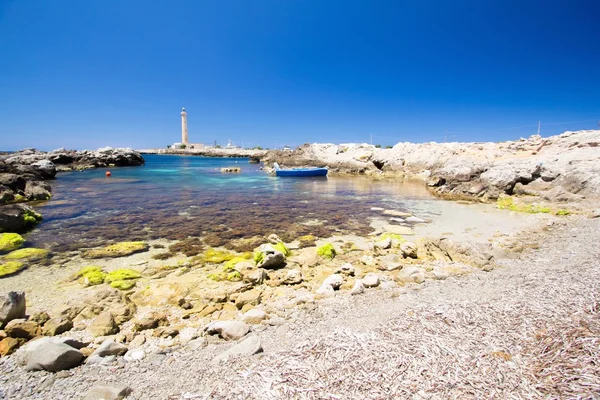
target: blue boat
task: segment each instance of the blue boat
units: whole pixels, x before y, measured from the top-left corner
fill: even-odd
[[[328,170],[327,168],[320,168],[316,167],[312,168],[301,168],[281,169],[277,163],[274,163],[274,167],[276,176],[281,177],[312,177],[327,176]]]

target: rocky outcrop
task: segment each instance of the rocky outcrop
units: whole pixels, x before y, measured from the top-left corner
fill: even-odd
[[[10,204],[5,206],[0,205],[0,232],[23,233],[36,226],[38,222],[42,219],[41,215],[34,211],[32,207],[24,204]]]
[[[80,151],[60,149],[49,152],[43,152],[32,149],[27,149],[13,153],[0,154],[0,232],[24,232],[36,225],[30,219],[28,223],[22,217],[28,209],[24,207],[13,206],[9,207],[3,205],[33,201],[47,200],[51,198],[51,186],[44,181],[54,179],[57,171],[69,171],[101,167],[124,166],[136,166],[144,164],[144,160],[140,154],[130,149],[115,149],[108,147],[93,151],[86,150]]]
[[[333,172],[360,174],[388,174],[420,178],[426,181],[433,192],[443,197],[493,200],[504,194],[525,194],[539,196],[546,200],[556,202],[575,201],[600,198],[600,130],[569,132],[546,138],[537,135],[515,141],[495,143],[399,143],[390,149],[379,149],[367,144],[334,145],[330,144],[306,144],[293,151],[271,151],[262,160],[268,163],[277,162],[283,167],[315,166],[322,167],[326,166]]]
[[[83,359],[83,354],[78,350],[70,346],[64,339],[55,337],[49,338],[45,337],[30,342],[19,349],[16,354],[16,359],[18,364],[24,367],[26,371],[34,371],[45,370],[51,372],[55,372],[72,368],[79,365]]]

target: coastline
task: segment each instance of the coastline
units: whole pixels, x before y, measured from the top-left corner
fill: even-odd
[[[533,137],[514,152],[483,161],[488,168],[475,174],[456,175],[489,148],[479,149],[465,161],[464,156],[439,157],[436,165],[420,157],[417,163],[399,157],[398,150],[313,144],[291,152],[266,152],[259,156],[268,164],[281,156],[284,166],[327,164],[335,175],[367,175],[373,179],[416,180],[442,198],[459,198],[465,187],[480,184],[484,189],[463,196],[471,201],[497,204],[456,204],[455,212],[432,222],[401,210],[374,207],[381,216],[372,220],[370,234],[290,237],[289,232],[230,241],[249,249],[211,246],[207,236],[122,243],[45,255],[24,262],[27,268],[17,275],[2,277],[0,295],[14,288],[28,293],[28,317],[8,322],[28,330],[27,336],[5,323],[0,332],[0,368],[0,387],[12,398],[38,398],[80,395],[96,385],[126,387],[137,398],[165,397],[182,399],[195,391],[223,399],[234,394],[249,398],[279,397],[311,390],[315,399],[327,395],[329,386],[341,397],[369,396],[377,382],[395,380],[398,374],[413,384],[379,387],[381,397],[421,395],[417,388],[439,398],[472,396],[471,382],[479,382],[476,398],[498,393],[561,395],[565,393],[587,394],[586,388],[600,385],[592,378],[574,388],[557,388],[544,381],[536,369],[546,356],[537,350],[542,340],[555,340],[542,331],[571,328],[578,323],[574,318],[541,325],[555,312],[581,315],[595,289],[583,285],[598,278],[598,267],[588,261],[598,256],[593,244],[598,240],[600,215],[593,207],[596,193],[586,183],[573,178],[576,171],[566,167],[550,180],[530,149],[541,139]],[[25,371],[21,361],[34,342],[42,340],[50,347],[53,339],[77,343],[80,360],[60,373]],[[598,156],[586,132],[550,139],[550,143],[580,143],[565,149],[567,161],[582,160],[589,178]],[[463,369],[455,386],[443,385],[448,365],[458,363]],[[538,167],[540,176],[527,182],[514,177],[523,165]],[[327,367],[326,375],[306,375],[288,367],[290,362],[307,371],[318,361]],[[520,185],[530,190],[538,179],[549,184],[535,196],[518,197]],[[396,344],[388,355],[408,364],[402,369],[389,369],[389,361],[378,349]],[[481,178],[499,163],[506,167],[503,181]],[[416,156],[447,146],[428,144],[411,148]],[[511,385],[489,378],[489,369],[502,370]],[[550,311],[540,308],[540,301],[550,288],[561,295],[544,304]],[[491,343],[475,344],[475,338],[488,331],[496,335]],[[551,197],[548,192],[564,189],[568,181],[571,196]],[[109,367],[116,379],[108,380],[96,371]],[[569,290],[579,290],[572,303],[563,304]],[[426,379],[416,372],[425,368],[438,372]],[[97,353],[110,345],[119,350],[102,356]],[[327,380],[333,375],[345,376],[346,384]],[[342,369],[335,358],[352,356]],[[233,372],[242,369],[251,375],[242,380]],[[364,373],[377,370],[380,376],[371,381]],[[413,223],[414,227],[391,224],[391,220]],[[282,371],[296,380],[293,385],[281,376]],[[456,347],[465,353],[459,356],[446,349]],[[267,381],[278,382],[277,388],[266,389]],[[504,305],[519,310],[519,314],[507,313]],[[226,151],[229,157],[254,157]],[[551,145],[546,159],[558,151]],[[584,366],[587,361],[579,354],[574,355]],[[535,332],[528,325],[528,320],[536,321]],[[383,155],[394,161],[379,164]],[[46,325],[62,326],[59,333]],[[520,333],[506,333],[510,326]],[[570,340],[580,340],[577,331]],[[319,387],[319,379],[330,383]]]
[[[205,148],[201,149],[144,149],[136,150],[141,154],[177,155],[187,155],[211,157],[236,158],[249,158],[258,160],[267,154],[268,150],[238,149],[214,148]]]

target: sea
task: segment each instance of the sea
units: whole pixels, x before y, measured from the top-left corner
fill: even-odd
[[[385,218],[394,224],[411,225],[396,218],[381,215],[384,209],[419,213],[419,217],[433,219],[440,212],[435,205],[439,201],[431,196],[422,184],[411,184],[399,179],[375,180],[368,177],[345,177],[285,178],[269,175],[257,164],[253,164],[243,158],[215,158],[173,155],[145,155],[146,165],[137,167],[104,168],[60,173],[51,183],[53,196],[51,200],[35,205],[36,209],[43,214],[43,221],[27,238],[29,245],[48,248],[55,251],[69,251],[98,246],[117,241],[166,239],[180,240],[190,237],[208,237],[213,245],[222,245],[229,241],[278,234],[282,239],[290,241],[299,236],[308,235],[327,237],[336,234],[353,234],[366,235],[373,232],[372,221],[377,218]],[[222,167],[241,167],[240,173],[222,173]]]

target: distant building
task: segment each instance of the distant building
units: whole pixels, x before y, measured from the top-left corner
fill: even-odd
[[[182,144],[186,145],[186,147],[189,143],[188,137],[187,118],[187,112],[186,114],[185,108],[182,108],[181,114],[182,134]]]

